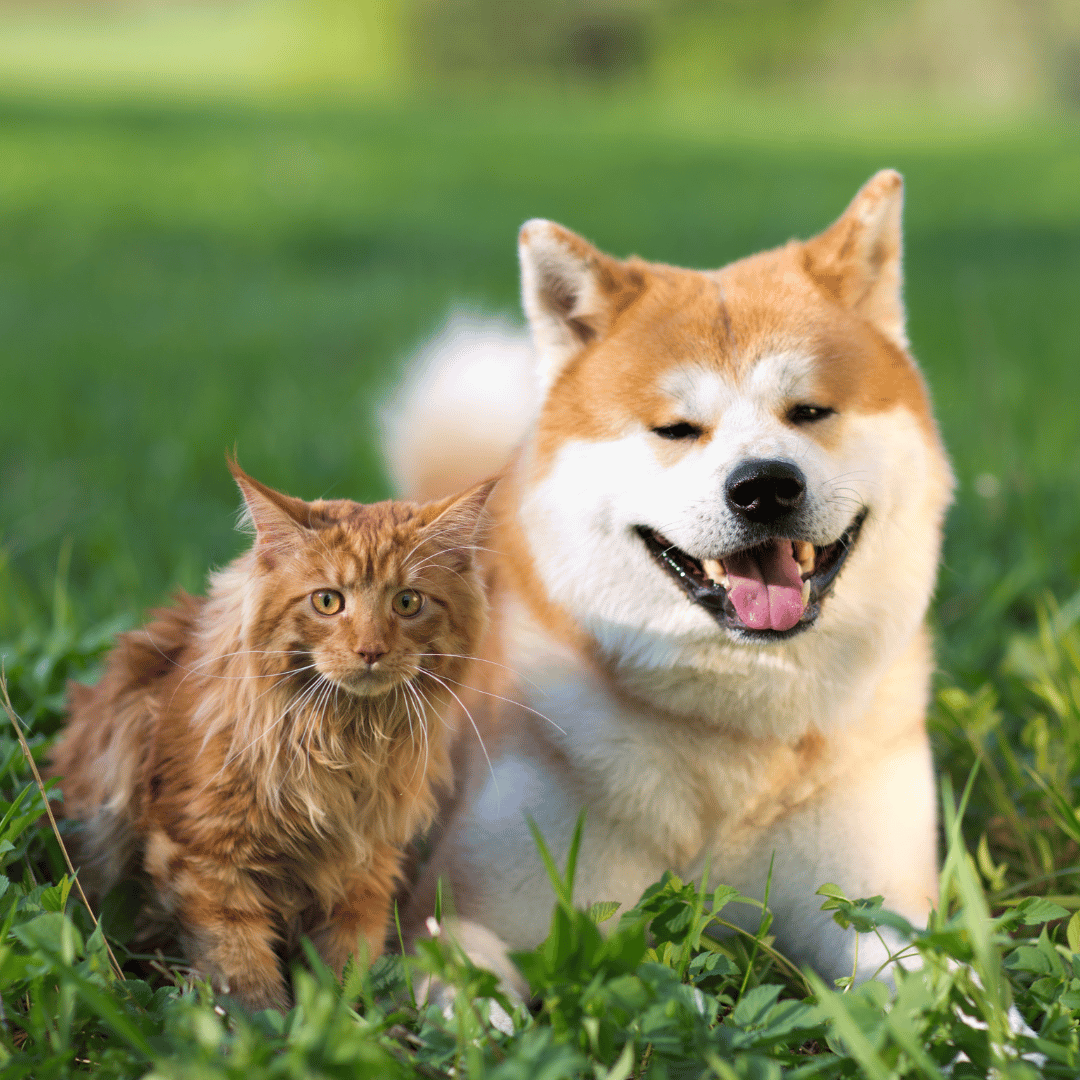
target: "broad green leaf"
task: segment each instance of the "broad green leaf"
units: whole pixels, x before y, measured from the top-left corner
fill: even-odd
[[[1011,970],[1031,972],[1041,974],[1048,974],[1052,972],[1052,966],[1047,956],[1035,946],[1020,946],[1013,950],[1005,960],[1006,967]]]
[[[13,927],[11,932],[25,946],[32,951],[39,950],[68,964],[72,963],[75,956],[83,953],[83,943],[81,937],[69,918],[58,912],[48,912],[37,916],[29,921]]]
[[[820,895],[828,898],[832,901],[839,900],[843,901],[847,900],[846,894],[839,886],[833,883],[825,883],[816,890],[815,895]],[[820,910],[830,910],[833,904],[828,903],[824,903]]]
[[[737,889],[726,885],[718,885],[712,894],[711,899],[711,910],[713,915],[719,915],[723,908],[732,902],[738,902],[760,904],[759,900],[755,901],[741,895]]]
[[[599,901],[594,903],[589,907],[588,912],[589,917],[597,924],[601,924],[607,921],[615,915],[620,906],[619,902],[611,901]]]
[[[1080,909],[1073,914],[1068,923],[1066,929],[1066,935],[1069,948],[1074,953],[1080,953]],[[2,895],[2,890],[0,890],[0,895]]]
[[[760,1024],[775,1004],[783,988],[775,984],[768,984],[751,989],[743,995],[725,1022],[733,1026],[744,1027]]]
[[[1037,925],[1068,916],[1068,911],[1053,902],[1041,897],[1027,897],[1018,904],[1014,910],[1019,917],[1021,922],[1026,925]]]

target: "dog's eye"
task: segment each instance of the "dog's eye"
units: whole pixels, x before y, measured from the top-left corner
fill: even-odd
[[[835,410],[829,407],[813,405],[797,405],[788,412],[788,421],[795,424],[805,424],[817,422],[835,414]]]
[[[703,428],[687,422],[679,422],[669,425],[653,428],[653,433],[666,440],[679,440],[696,439],[703,434]]]

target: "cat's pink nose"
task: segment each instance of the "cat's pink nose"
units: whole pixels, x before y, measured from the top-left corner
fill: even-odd
[[[363,649],[358,649],[356,653],[370,666],[374,665],[380,658],[386,655],[386,651],[374,651]]]

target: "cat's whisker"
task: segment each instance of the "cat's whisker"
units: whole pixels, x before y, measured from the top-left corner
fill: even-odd
[[[412,721],[411,708],[408,703],[408,691],[406,697],[406,710],[409,718],[410,730],[410,746],[415,749],[415,741]],[[409,777],[404,786],[410,786],[413,780],[419,767],[420,759],[419,754],[416,754],[414,760],[414,767]],[[417,703],[417,707],[420,711],[422,716],[423,709],[418,699],[413,695]]]
[[[440,565],[439,569],[452,574],[459,578],[462,582],[467,582],[467,578],[460,572],[451,567]],[[411,580],[418,584],[422,585],[424,579],[417,571],[410,571],[410,576]]]
[[[331,738],[333,751],[331,755],[336,761],[342,757],[335,727],[326,723],[331,697],[337,687],[337,683],[329,682],[326,690],[319,700],[316,706],[316,719],[314,723],[314,731],[319,737],[324,747],[327,736]]]
[[[410,744],[414,744],[415,738],[415,734],[410,704],[408,697],[407,696],[404,700],[406,714],[410,735]]]
[[[310,753],[313,743],[323,743],[322,734],[320,723],[323,704],[332,687],[331,683],[327,683],[309,704],[307,709],[308,719],[305,729],[305,742]]]
[[[334,687],[333,683],[327,680],[325,687],[310,706],[308,723],[305,729],[305,740],[310,754],[312,741],[319,743],[319,748],[326,752],[326,732],[322,724],[323,714],[326,702]]]
[[[241,757],[248,750],[258,742],[267,736],[280,724],[288,718],[289,714],[286,708],[274,723],[260,733],[243,748],[227,756],[221,767],[195,794],[194,798],[201,794],[224,772],[226,768]],[[206,742],[205,738],[202,749],[205,749]],[[275,747],[275,761],[277,754],[277,747]]]
[[[403,565],[407,565],[409,560],[415,552],[425,544],[435,542],[441,537],[451,534],[454,530],[448,528],[432,533],[424,532],[419,539],[401,561]]]
[[[415,572],[421,569],[426,565],[442,555],[446,554],[452,551],[483,551],[498,555],[501,553],[493,549],[479,545],[467,544],[463,544],[443,548],[429,556],[417,565],[406,565],[407,570]]]
[[[440,658],[441,657],[463,659],[479,663],[483,663],[502,668],[522,681],[527,683],[540,693],[547,694],[539,685],[519,673],[516,669],[504,664],[478,657],[464,654],[452,654],[442,652],[416,653],[415,655],[422,657]]]
[[[298,669],[292,669],[284,674],[280,682],[285,682],[285,677],[297,674],[302,674],[303,672],[317,669],[317,664],[313,663]],[[280,683],[274,683],[269,686],[252,701],[252,707],[256,704],[280,685]]]
[[[315,718],[317,714],[317,704],[325,688],[321,684],[318,689],[305,700],[302,710],[304,718],[303,727],[303,732],[299,741],[299,745],[310,758],[312,736]]]
[[[477,725],[470,712],[452,688],[438,676],[424,668],[418,667],[417,671],[426,674],[445,688],[458,703],[473,727],[486,760],[497,796],[501,797],[492,762]]]
[[[451,534],[454,529],[445,529],[435,533],[426,535],[416,544],[404,558],[402,562],[406,564],[408,560],[424,543],[435,542],[440,538]],[[504,553],[480,544],[470,543],[442,546],[439,550],[480,550],[499,555]]]
[[[194,675],[204,678],[239,682],[252,681],[263,679],[283,680],[290,676],[314,669],[317,665],[313,663],[297,668],[289,668],[282,672],[274,672],[262,674],[253,674],[247,673],[235,676],[227,676],[215,675],[193,669],[184,668],[180,665],[174,665],[187,672],[173,690],[172,696],[174,700],[176,694],[188,679]],[[274,681],[269,688],[272,689],[278,683]]]
[[[364,749],[363,739],[357,739],[352,744],[352,748],[355,752],[360,754],[365,760],[373,766],[377,766],[377,762],[375,758]],[[365,729],[365,720],[368,725],[375,727],[377,721],[371,719],[370,715],[367,709],[353,705],[359,715],[360,722],[358,728],[362,733]],[[347,692],[347,703],[349,700],[356,701]]]
[[[414,545],[401,561],[403,565],[407,565],[408,561],[415,552],[425,543],[434,538],[435,537],[422,536]]]
[[[277,681],[273,683],[251,701],[250,706],[252,708],[268,694],[274,690],[290,676],[303,673],[305,671],[315,669],[316,665],[314,663],[298,669],[291,669],[280,674]],[[219,729],[217,725],[210,724],[206,726],[203,738],[196,756],[200,756],[207,748],[212,737],[216,734]],[[263,736],[266,732],[260,732],[245,749],[249,748]],[[224,769],[229,764],[237,758],[231,756],[222,767]],[[236,741],[235,735],[240,733],[238,729],[234,735],[233,742]],[[179,686],[173,692],[174,699]],[[268,731],[277,726],[275,722]]]
[[[442,676],[455,685],[471,691],[485,695],[518,707],[537,716],[551,725],[562,734],[566,735],[566,731],[550,718],[533,708],[518,701],[453,680],[446,676]],[[425,669],[421,668],[425,673],[432,674]]]
[[[294,733],[293,737],[290,741],[290,748],[292,752],[289,759],[288,766],[278,782],[278,787],[283,790],[302,749],[302,732],[298,734],[301,722],[300,714],[303,708],[298,709],[296,704],[291,704],[282,716],[289,716],[291,721],[290,726]],[[305,693],[305,699],[312,692],[308,689]]]
[[[198,666],[199,668],[215,661],[242,655],[307,655],[308,649],[267,650],[244,648],[206,658]]]
[[[263,674],[249,674],[238,676],[208,676],[224,679],[229,679],[237,681],[241,681],[248,680],[252,681],[270,678],[283,678],[305,672],[316,668],[317,664],[315,662],[295,668],[289,668],[283,671]],[[207,677],[204,672],[203,677]]]
[[[281,783],[285,781],[304,748],[308,735],[310,720],[306,713],[309,704],[322,689],[324,684],[329,682],[320,674],[313,683],[298,695],[298,699],[288,707],[288,711],[292,713],[296,724],[302,724],[302,730],[298,739],[294,739],[294,753]]]
[[[404,700],[406,712],[408,720],[410,735],[410,746],[415,748],[415,734],[412,715],[412,711],[408,696],[407,694]],[[406,784],[406,786],[412,782],[419,764],[419,756],[417,755],[414,764],[414,768]]]
[[[299,722],[305,704],[321,686],[324,677],[320,673],[312,681],[297,688],[290,699],[283,706],[285,712],[292,715],[295,722]]]
[[[282,720],[289,718],[291,727],[295,727],[299,713],[303,707],[303,702],[312,696],[324,678],[320,673],[312,681],[297,688],[292,695],[282,706]],[[249,747],[255,744],[261,738],[273,728],[271,727],[267,731],[256,736]],[[265,692],[260,697],[265,696]]]
[[[413,575],[421,573],[426,567],[433,564],[437,566],[441,569],[453,572],[452,568],[438,561],[442,557],[448,555],[454,548],[443,549],[429,556],[419,563],[411,565],[406,568],[407,573]]]
[[[426,709],[430,709],[430,702],[419,694],[418,688],[408,682],[404,684],[407,691],[412,693],[417,704],[424,756],[424,767],[421,777],[421,783],[427,774],[429,744],[426,719]],[[418,756],[411,775],[409,781],[410,785],[419,765],[419,758]],[[414,794],[414,802],[418,792]]]
[[[307,655],[307,650],[267,650],[241,649],[211,657],[206,658],[193,667],[182,665],[163,651],[151,635],[149,629],[144,625],[143,629],[150,643],[159,654],[173,666],[190,673],[199,673],[202,668],[218,661],[241,655]],[[236,679],[266,677],[281,673],[270,673],[269,675],[217,676],[207,676],[219,678]]]
[[[430,741],[426,720],[426,717],[422,722],[422,729],[424,752],[424,767],[421,776],[421,783],[426,779],[429,763]],[[405,684],[412,689],[414,693],[420,697],[428,710],[432,710],[433,706],[426,694],[423,693],[420,688],[414,684]],[[414,803],[419,794],[419,788],[414,792],[413,803]]]
[[[272,678],[305,670],[307,668],[291,669],[281,673],[270,673],[265,675],[215,676],[199,672],[198,668],[210,663],[250,652],[255,654],[256,650],[238,650],[202,661],[195,669],[178,664],[176,660],[163,651],[145,625],[143,629],[149,642],[162,657],[177,669],[184,670],[186,674],[173,689],[170,702],[174,700],[178,691],[192,674],[201,674],[201,677],[224,679],[230,681],[241,681],[248,678]],[[266,650],[266,654],[277,653],[284,655],[307,655],[306,650]],[[208,732],[200,749],[200,754],[205,748],[211,732]]]

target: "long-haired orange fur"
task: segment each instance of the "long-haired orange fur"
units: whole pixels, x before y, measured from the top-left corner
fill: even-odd
[[[436,787],[450,780],[448,709],[486,619],[484,592],[474,556],[490,483],[457,497],[421,506],[397,501],[364,506],[345,500],[307,502],[277,493],[252,479],[229,461],[256,536],[253,548],[211,577],[207,599],[181,595],[173,607],[157,611],[145,629],[122,635],[97,686],[71,685],[70,723],[54,750],[52,772],[61,777],[65,815],[82,820],[76,841],[84,887],[98,898],[124,876],[144,874],[151,885],[150,924],[175,928],[192,966],[254,1009],[288,1004],[281,964],[305,934],[339,975],[350,953],[381,953],[404,844],[433,819]]]

